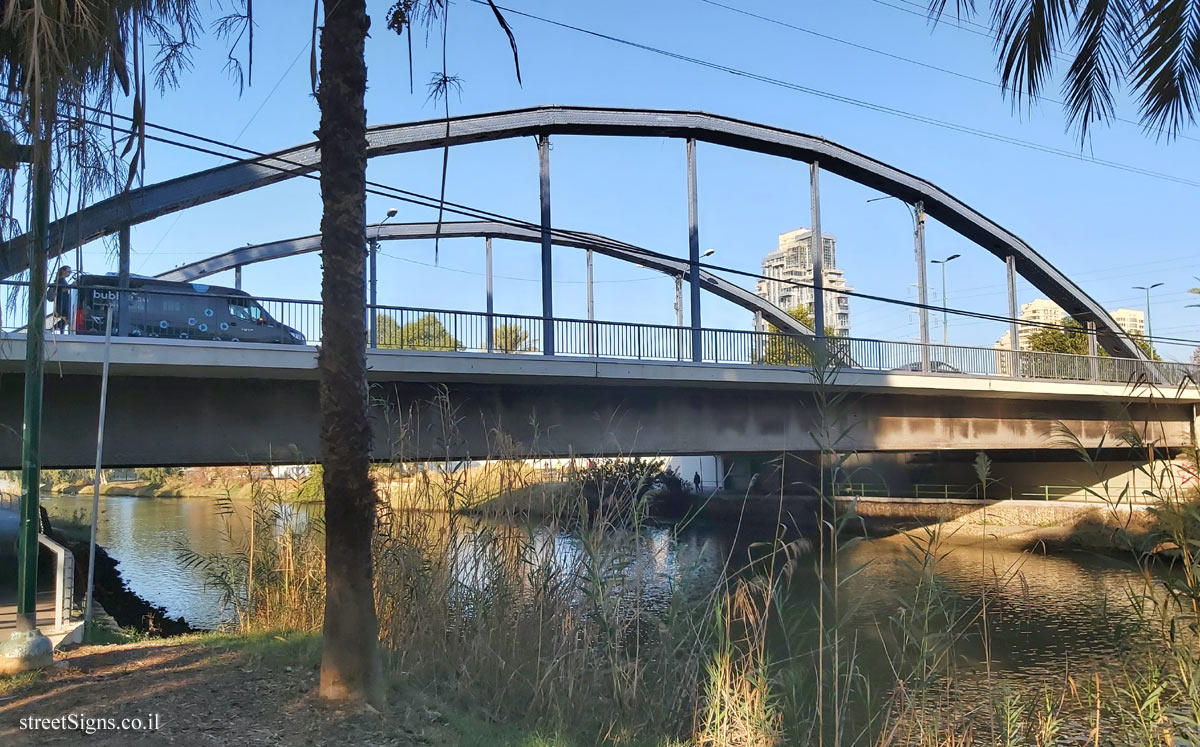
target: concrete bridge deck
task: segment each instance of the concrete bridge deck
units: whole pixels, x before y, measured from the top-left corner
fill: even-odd
[[[755,453],[815,450],[820,394],[849,394],[829,417],[848,432],[838,449],[872,451],[1064,449],[1056,429],[1065,425],[1085,446],[1114,445],[1113,426],[1128,417],[1146,439],[1170,448],[1190,444],[1200,392],[1195,387],[1154,393],[1121,384],[843,369],[821,385],[803,368],[590,359],[547,356],[368,350],[376,458],[482,457],[494,452],[498,432],[513,438],[527,454],[553,455]],[[122,339],[113,341],[105,461],[106,466],[285,463],[318,458],[316,349],[308,346],[258,345],[165,339]],[[103,339],[67,336],[48,343],[42,463],[48,467],[87,467],[93,463]],[[0,469],[19,466],[23,338],[0,339],[0,444]]]

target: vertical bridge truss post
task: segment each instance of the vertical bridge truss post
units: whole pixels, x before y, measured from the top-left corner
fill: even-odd
[[[814,333],[823,348],[825,331],[823,244],[821,221],[820,192],[819,182],[820,178],[820,169],[819,162],[815,160],[810,165],[810,204],[811,218],[810,241],[810,254],[813,276],[813,323]]]
[[[377,319],[378,315],[377,304],[377,256],[379,247],[378,228],[376,233],[369,242],[369,263],[368,267],[369,301],[368,323],[370,348],[377,348]]]
[[[1010,344],[1010,376],[1020,377],[1020,344],[1018,322],[1017,283],[1016,276],[1015,257],[1010,255],[1005,258],[1006,269]]]
[[[913,205],[914,225],[914,239],[916,260],[918,271],[919,326],[920,334],[922,371],[926,373],[931,372],[928,308],[928,290],[926,264],[925,237],[925,214],[923,201],[918,201]]]
[[[594,293],[593,250],[589,248],[586,252],[586,300],[588,327],[587,338],[587,347],[588,355],[594,357],[596,354],[595,333]]]
[[[538,135],[540,201],[541,261],[542,320],[543,351],[545,355],[554,355],[555,347],[553,317],[553,288],[552,265],[550,174],[550,141],[548,135]]]
[[[689,279],[691,342],[691,354],[693,362],[701,362],[703,358],[701,323],[701,294],[699,259],[698,210],[696,161],[696,140],[689,137],[686,142],[688,205],[689,231]]]
[[[494,312],[493,289],[493,266],[492,237],[485,237],[485,275],[486,297],[486,344],[488,353],[494,352]]]
[[[129,224],[123,224],[119,230],[119,251],[118,284],[119,295],[117,321],[118,333],[123,336],[129,336],[129,299],[131,252],[131,237]],[[241,270],[238,266],[236,273],[237,289],[241,289]]]

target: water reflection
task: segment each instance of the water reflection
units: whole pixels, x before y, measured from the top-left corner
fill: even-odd
[[[1004,548],[959,544],[937,564],[942,595],[963,610],[978,602],[982,581],[996,588],[991,605],[992,675],[1001,682],[1038,676],[1060,677],[1066,664],[1079,669],[1112,661],[1131,641],[1130,631],[1140,630],[1137,615],[1127,598],[1127,590],[1143,587],[1141,576],[1127,564],[1111,558],[1083,553],[1023,553]],[[100,502],[99,542],[109,550],[133,592],[200,627],[216,627],[230,619],[230,611],[220,608],[220,593],[206,586],[202,571],[182,563],[176,552],[182,544],[204,555],[227,549],[226,525],[211,499],[160,499],[106,496]],[[623,576],[622,585],[641,588],[646,611],[665,610],[675,589],[689,596],[707,594],[721,577],[731,552],[739,566],[751,542],[769,540],[769,525],[758,532],[745,526],[737,538],[729,526],[691,526],[677,537],[666,528],[650,528],[622,545],[612,564]],[[885,679],[888,675],[884,645],[888,622],[915,584],[911,545],[900,536],[861,542],[846,552],[838,564],[843,575],[865,564],[865,568],[841,588],[840,596],[862,656]],[[487,577],[493,564],[521,562],[517,549],[528,548],[530,559],[574,569],[585,551],[580,535],[543,527],[530,529],[458,519],[451,523],[444,514],[432,519],[444,537],[457,536],[456,572],[465,584]],[[813,573],[796,574],[784,610],[785,619],[811,621],[819,587]],[[976,687],[984,649],[977,637],[959,648],[964,688]],[[81,516],[87,520],[91,498],[52,495],[44,502],[52,517]],[[278,515],[277,532],[301,531],[317,517],[318,506],[292,506]],[[228,524],[237,539],[244,532],[249,507],[239,506]],[[484,532],[508,537],[505,543],[476,541]],[[486,546],[490,556],[472,549]]]

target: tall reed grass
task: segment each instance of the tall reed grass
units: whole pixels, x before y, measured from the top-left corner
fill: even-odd
[[[645,509],[652,464],[545,484],[530,466],[533,453],[515,453],[513,442],[498,435],[499,453],[472,470],[449,457],[415,472],[401,460],[377,472],[380,500],[373,542],[380,636],[392,682],[462,704],[495,720],[521,720],[591,741],[620,744],[888,746],[1200,744],[1200,508],[1152,444],[1139,443],[1133,427],[1120,436],[1149,456],[1145,469],[1161,528],[1153,544],[1133,556],[1146,582],[1127,591],[1146,631],[1119,662],[1091,673],[1064,668],[1060,679],[1023,689],[992,681],[990,631],[1005,590],[1021,582],[1021,565],[985,569],[970,596],[947,589],[941,568],[954,551],[944,526],[933,526],[905,534],[902,563],[912,582],[895,594],[893,613],[876,618],[871,634],[882,648],[888,677],[871,676],[881,662],[863,662],[863,625],[847,588],[866,568],[852,562],[854,547],[864,541],[854,509],[834,500],[852,478],[847,450],[849,396],[836,386],[834,367],[819,360],[812,373],[818,454],[812,534],[790,533],[781,495],[796,482],[782,479],[774,529],[761,541],[733,544],[745,557],[707,545],[690,550],[676,541],[676,527],[649,527]],[[323,537],[319,512],[301,512],[288,499],[294,489],[268,481],[256,485],[248,511],[238,511],[230,500],[216,504],[229,523],[229,552],[209,556],[187,555],[222,592],[239,630],[320,629],[323,607]],[[969,700],[958,691],[967,649],[984,650],[984,696]],[[816,583],[813,608],[798,613],[789,596]],[[1119,509],[1129,489],[1097,490]],[[982,454],[975,467],[986,491],[991,463]],[[449,443],[457,415],[441,397]],[[1173,569],[1162,573],[1165,547]]]

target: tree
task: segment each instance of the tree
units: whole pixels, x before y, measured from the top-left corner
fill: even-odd
[[[1087,333],[1079,322],[1069,317],[1065,317],[1062,321],[1062,327],[1048,327],[1039,329],[1030,336],[1028,350],[1037,352],[1071,354],[1087,356],[1090,352],[1090,346]]]
[[[1086,356],[1090,354],[1090,347],[1087,332],[1079,322],[1068,316],[1064,316],[1059,327],[1039,329],[1031,335],[1028,349],[1036,352],[1059,353]],[[1131,332],[1129,336],[1140,349],[1152,360],[1161,360],[1153,346],[1140,335]],[[1109,353],[1099,348],[1099,356],[1107,357]]]
[[[447,330],[441,321],[432,313],[428,313],[413,321],[401,326],[392,318],[384,314],[378,314],[376,323],[377,337],[378,348],[441,351],[461,351],[466,347]]]
[[[1114,91],[1126,86],[1138,97],[1142,125],[1156,134],[1174,138],[1183,127],[1192,124],[1200,103],[1197,92],[1200,87],[1200,8],[1194,0],[992,0],[981,5],[991,6],[990,23],[995,39],[1003,92],[1014,96],[1019,106],[1029,106],[1039,98],[1046,84],[1056,80],[1058,59],[1069,58],[1062,81],[1068,125],[1078,132],[1082,144],[1092,123],[1111,121],[1115,112]],[[958,15],[969,18],[977,14],[976,0],[954,0]],[[944,13],[948,0],[929,0],[930,15],[937,19]]]
[[[771,334],[762,355],[763,362],[772,365],[795,366],[812,366],[813,358],[811,347],[799,338],[785,334],[773,325],[768,325],[768,330]],[[814,323],[811,310],[806,305],[797,305],[787,310],[787,314],[812,330]],[[835,329],[827,325],[824,330],[824,338],[837,338],[837,333]]]
[[[365,95],[367,79],[365,43],[369,25],[365,0],[324,0],[324,23],[320,39],[320,70],[317,98],[321,112],[317,135],[321,154],[320,187],[323,209],[321,224],[322,284],[322,344],[319,351],[320,443],[322,454],[326,536],[326,599],[319,693],[324,699],[365,702],[382,709],[386,701],[378,650],[378,630],[373,587],[372,536],[375,524],[376,496],[369,474],[372,440],[368,411],[365,347],[365,285],[364,281],[366,176],[367,155]]]
[[[503,323],[496,325],[493,334],[494,348],[497,352],[508,353],[515,353],[536,352],[538,349],[536,341],[532,339],[527,329],[518,324]]]

